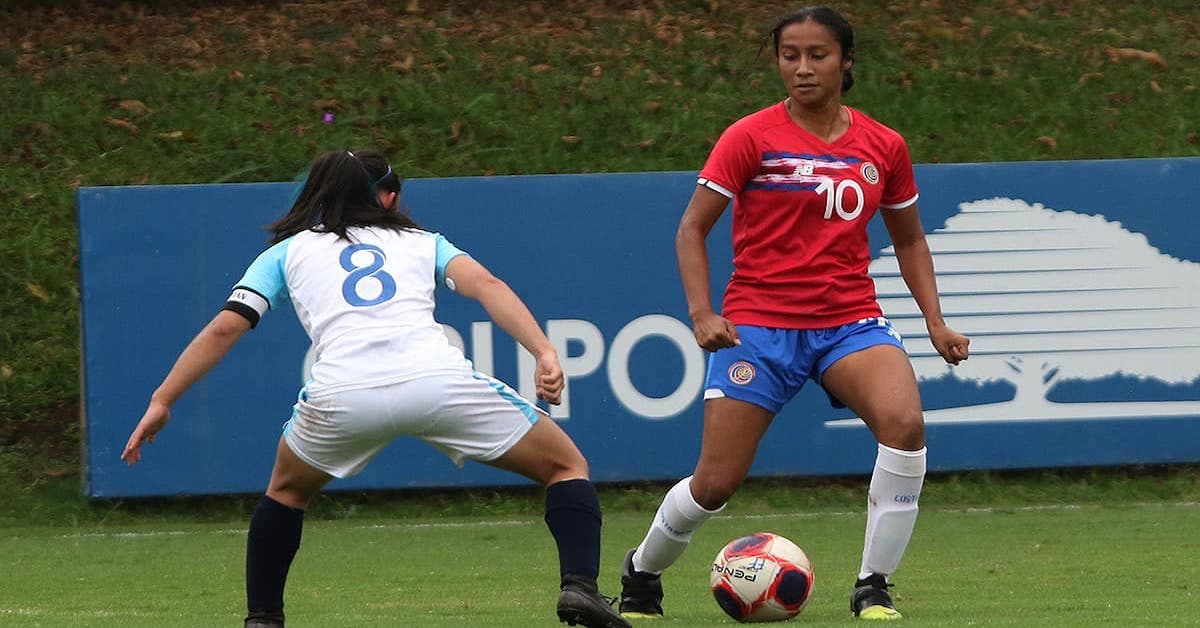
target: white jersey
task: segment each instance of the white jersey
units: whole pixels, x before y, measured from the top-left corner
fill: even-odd
[[[265,312],[290,298],[299,320],[312,341],[315,357],[307,390],[312,393],[375,387],[436,373],[470,371],[472,367],[459,349],[450,344],[440,324],[434,320],[434,290],[438,283],[454,288],[444,275],[447,262],[463,253],[439,234],[415,229],[399,231],[372,227],[353,227],[348,230],[349,241],[331,233],[305,231],[278,243],[259,255],[236,285],[224,308],[244,315],[254,326]]]

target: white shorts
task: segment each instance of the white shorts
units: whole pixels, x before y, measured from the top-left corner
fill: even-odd
[[[365,389],[342,390],[310,396],[303,391],[284,430],[284,438],[290,449],[306,463],[337,478],[354,476],[397,437],[407,435],[421,439],[443,452],[461,467],[466,459],[490,461],[504,454],[524,436],[538,419],[540,410],[502,382],[482,374],[465,371],[460,374],[434,374],[403,382]]]

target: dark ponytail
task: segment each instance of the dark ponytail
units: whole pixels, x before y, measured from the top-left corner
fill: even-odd
[[[382,190],[399,193],[402,181],[381,154],[371,151],[331,151],[318,156],[310,167],[301,189],[288,213],[267,228],[272,234],[271,242],[276,243],[303,231],[310,230],[334,233],[346,240],[348,228],[356,226],[377,226],[397,230],[419,228],[407,215],[380,204],[377,191]]]

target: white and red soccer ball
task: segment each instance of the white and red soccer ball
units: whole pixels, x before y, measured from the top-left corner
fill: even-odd
[[[786,538],[769,532],[761,532],[733,540],[720,550],[713,561],[710,577],[711,588],[718,604],[729,616],[740,622],[760,622],[789,620],[799,614],[808,602],[813,589],[814,575],[811,562],[803,550]]]

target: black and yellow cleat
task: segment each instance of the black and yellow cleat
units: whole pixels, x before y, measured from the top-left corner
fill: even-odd
[[[562,587],[557,606],[557,613],[560,620],[571,626],[580,625],[589,628],[633,628],[612,606],[612,601],[601,596],[594,579],[568,575],[564,575],[562,582]]]
[[[850,606],[852,612],[855,617],[866,620],[897,620],[903,617],[900,612],[895,609],[894,603],[887,589],[891,586],[883,575],[873,574],[865,578],[857,580],[851,597]]]
[[[661,574],[653,574],[636,571],[633,566],[632,559],[637,548],[628,551],[623,564],[621,581],[622,587],[619,605],[621,615],[628,618],[641,618],[646,619],[663,617],[662,602],[663,594]]]

